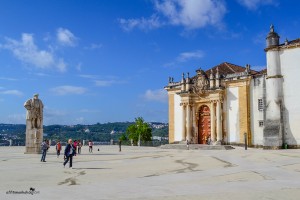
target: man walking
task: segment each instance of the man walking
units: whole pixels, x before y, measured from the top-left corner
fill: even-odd
[[[119,152],[121,152],[121,143],[122,143],[121,139],[119,139]]]
[[[47,151],[49,147],[48,143],[47,145],[47,140],[46,139],[42,142],[41,146],[42,152],[41,162],[47,162],[45,160]]]
[[[65,148],[64,155],[65,160],[63,164],[64,166],[65,168],[65,166],[68,162],[69,160],[69,168],[73,167],[72,166],[72,164],[73,156],[76,155],[76,149],[74,145],[71,143],[73,143],[71,138],[70,140],[69,138],[68,143]]]

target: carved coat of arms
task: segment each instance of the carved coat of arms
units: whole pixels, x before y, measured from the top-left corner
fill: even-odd
[[[208,78],[206,76],[205,72],[202,70],[197,70],[197,77],[196,75],[193,79],[193,82],[192,91],[197,94],[203,94],[209,84]]]

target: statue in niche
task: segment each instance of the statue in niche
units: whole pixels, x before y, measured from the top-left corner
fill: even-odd
[[[41,100],[38,98],[39,94],[34,94],[34,97],[31,99],[27,100],[24,104],[24,106],[27,110],[26,116],[26,120],[29,120],[31,125],[31,129],[39,129],[42,127],[43,117],[43,108],[44,106]]]

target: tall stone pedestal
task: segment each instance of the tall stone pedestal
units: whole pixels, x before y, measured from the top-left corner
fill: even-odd
[[[283,137],[282,133],[283,129],[282,124],[282,114],[281,109],[279,103],[277,103],[273,100],[274,101],[269,100],[267,108],[266,106],[266,117],[264,127],[264,135],[263,133],[264,139],[264,149],[278,149],[282,148],[283,141]]]
[[[40,154],[41,152],[41,144],[43,140],[43,130],[42,128],[36,129],[38,128],[31,129],[31,122],[28,120],[26,120],[26,145],[25,154]]]
[[[282,136],[281,132],[282,132],[280,124],[280,120],[266,120],[264,131],[264,149],[281,149],[282,147],[283,142],[282,140]]]

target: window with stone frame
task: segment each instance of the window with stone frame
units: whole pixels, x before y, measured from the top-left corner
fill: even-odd
[[[264,125],[264,121],[263,120],[259,120],[258,123],[259,123],[259,127],[263,127]]]
[[[264,109],[264,103],[263,99],[258,99],[258,109],[259,111],[263,111]]]
[[[260,81],[259,78],[254,78],[254,86],[259,86],[260,85]]]

